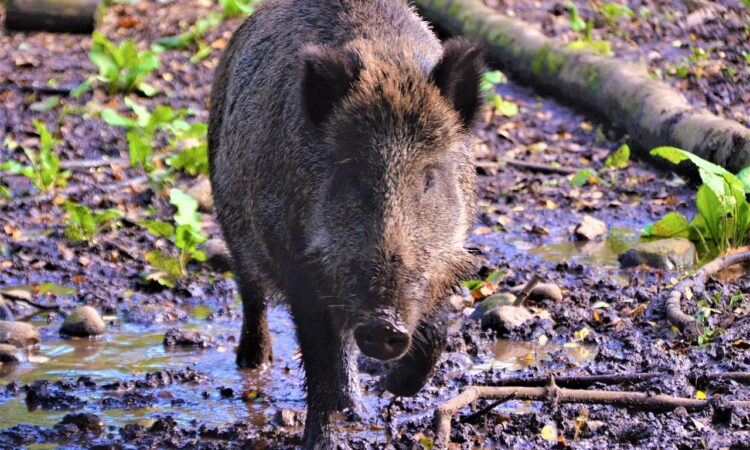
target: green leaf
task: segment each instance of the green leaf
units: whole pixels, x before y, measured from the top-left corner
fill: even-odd
[[[198,146],[187,148],[180,153],[167,159],[167,164],[177,170],[181,170],[193,176],[200,174],[208,174],[208,152],[206,142]]]
[[[576,5],[572,3],[568,3],[567,6],[570,16],[569,21],[571,30],[576,33],[583,31],[586,27],[586,23],[580,16],[579,10]]]
[[[184,225],[188,226],[194,230],[200,230],[202,226],[200,214],[198,212],[198,202],[191,196],[176,188],[170,189],[170,203],[176,207],[177,211],[174,215],[175,222],[179,225]]]
[[[570,185],[574,187],[582,187],[594,176],[594,172],[590,169],[582,169],[574,175],[570,181]]]
[[[47,98],[47,99],[41,102],[37,102],[32,104],[29,109],[36,112],[42,112],[49,111],[55,108],[59,105],[60,101],[60,97],[55,95]]]
[[[620,148],[607,157],[605,161],[605,166],[609,168],[616,169],[622,169],[627,167],[629,163],[630,155],[630,149],[627,144],[623,144]]]
[[[500,114],[505,117],[512,117],[518,115],[519,111],[519,108],[517,104],[511,101],[504,100],[501,96],[495,95],[493,98],[493,105],[495,110]]]
[[[740,171],[737,175],[738,180],[743,184],[746,193],[750,193],[750,167],[746,167],[746,168]]]
[[[708,186],[704,185],[700,187],[696,196],[696,204],[698,211],[703,218],[706,227],[712,240],[722,249],[726,248],[723,237],[721,220],[725,217],[725,212],[719,199],[713,191]]]
[[[150,173],[153,169],[153,167],[149,160],[150,155],[153,153],[153,149],[148,141],[143,137],[141,133],[135,130],[132,130],[127,133],[126,137],[128,142],[130,163],[135,168],[142,168]]]
[[[155,250],[147,253],[144,256],[147,262],[157,270],[157,272],[149,274],[146,278],[168,287],[174,287],[175,283],[182,276],[182,271],[179,259],[166,254],[159,250]]]
[[[150,233],[168,239],[172,239],[175,235],[175,229],[173,225],[167,222],[160,221],[154,220],[138,221],[137,224],[147,229]]]
[[[108,125],[117,127],[128,128],[132,128],[137,124],[131,119],[123,116],[111,109],[105,109],[101,111],[101,117]]]
[[[653,225],[650,236],[659,237],[689,237],[689,229],[690,225],[687,219],[681,214],[677,212],[670,212]]]

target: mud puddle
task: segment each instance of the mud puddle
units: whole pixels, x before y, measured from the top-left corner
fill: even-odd
[[[93,388],[74,388],[71,393],[86,403],[82,408],[51,404],[44,407],[33,406],[23,394],[4,398],[0,395],[0,430],[23,424],[52,427],[70,412],[95,413],[110,430],[136,423],[148,428],[161,417],[173,417],[178,426],[193,427],[198,420],[203,427],[219,427],[243,421],[259,428],[272,423],[280,410],[302,413],[305,408],[302,373],[298,361],[298,351],[291,319],[285,307],[279,306],[271,310],[269,320],[273,337],[274,364],[266,370],[239,370],[235,364],[234,345],[231,338],[240,328],[240,321],[223,321],[215,323],[200,319],[210,314],[210,308],[199,306],[188,311],[192,318],[180,328],[198,330],[215,338],[217,344],[214,348],[164,347],[164,333],[171,327],[167,324],[145,325],[122,323],[114,316],[104,318],[114,322],[102,340],[63,339],[56,335],[59,324],[48,325],[42,317],[33,322],[44,336],[42,346],[27,355],[24,362],[0,372],[0,384],[30,385],[39,380],[74,382],[81,377],[88,378],[97,385]],[[206,375],[195,382],[169,383],[151,388],[146,387],[107,389],[107,384],[124,385],[131,380],[140,380],[155,372],[180,371],[187,368]],[[346,423],[348,433],[369,435],[374,428],[354,423]],[[370,410],[377,411],[384,403],[375,395],[365,394],[365,400]],[[134,402],[127,396],[138,396]]]

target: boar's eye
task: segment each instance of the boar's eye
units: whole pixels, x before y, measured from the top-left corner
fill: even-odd
[[[430,169],[425,172],[424,190],[425,194],[427,192],[435,186],[437,173],[434,169]]]

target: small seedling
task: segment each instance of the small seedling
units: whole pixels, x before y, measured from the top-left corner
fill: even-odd
[[[130,39],[124,41],[117,45],[95,30],[93,34],[92,48],[89,54],[89,58],[99,69],[99,75],[88,79],[71,92],[72,96],[77,97],[90,88],[96,80],[107,85],[110,95],[120,92],[132,92],[137,91],[147,96],[153,96],[159,92],[156,88],[145,81],[148,76],[160,67],[160,61],[158,55],[149,50],[139,51],[134,40]]]
[[[519,111],[519,107],[516,103],[504,99],[495,92],[495,85],[498,84],[505,83],[507,80],[506,76],[499,70],[489,71],[484,73],[481,82],[481,89],[489,105],[491,105],[494,111],[505,117],[512,117],[518,115]]]
[[[107,228],[113,226],[114,220],[123,216],[117,209],[109,209],[98,212],[93,211],[86,206],[71,202],[66,202],[64,208],[68,212],[67,225],[63,235],[68,239],[74,241],[86,241],[92,244],[96,242],[96,236]]]
[[[206,261],[206,255],[198,246],[208,239],[201,230],[201,216],[198,212],[198,205],[196,200],[178,189],[171,189],[170,194],[170,202],[178,209],[173,217],[176,227],[172,223],[152,220],[139,222],[139,224],[155,235],[174,242],[175,246],[180,251],[177,257],[158,249],[147,253],[145,258],[157,271],[148,275],[147,279],[155,281],[167,287],[173,287],[177,280],[188,275],[187,265],[191,260]]]
[[[605,161],[605,168],[598,172],[592,169],[583,169],[577,172],[571,179],[569,183],[574,187],[581,187],[590,182],[603,182],[611,187],[617,185],[618,181],[618,171],[628,167],[630,159],[630,149],[627,144],[623,144],[614,152],[607,157]],[[604,181],[604,176],[608,174],[609,182]]]
[[[24,153],[30,162],[29,166],[13,160],[7,161],[0,165],[0,170],[8,170],[17,174],[23,175],[30,179],[37,190],[45,192],[56,186],[64,186],[67,179],[71,174],[67,171],[61,171],[59,159],[55,153],[56,141],[45,125],[42,122],[34,120],[33,123],[40,137],[40,148],[38,152],[28,148],[23,148]]]
[[[254,5],[258,0],[219,0],[219,4],[223,11],[223,17],[225,18],[240,17],[244,15],[250,15],[254,13]]]

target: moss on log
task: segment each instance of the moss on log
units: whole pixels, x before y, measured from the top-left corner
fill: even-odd
[[[544,92],[558,97],[590,112],[629,134],[634,148],[642,151],[665,145],[681,148],[722,166],[735,173],[750,165],[750,130],[736,122],[718,117],[706,111],[692,107],[684,96],[664,83],[651,79],[643,66],[583,51],[571,50],[563,43],[548,38],[528,23],[507,17],[486,6],[479,0],[413,0],[421,13],[439,28],[451,34],[483,40],[491,59],[513,77]],[[691,171],[686,165],[682,168]]]

